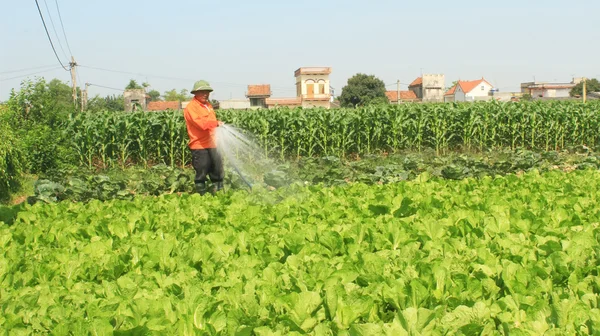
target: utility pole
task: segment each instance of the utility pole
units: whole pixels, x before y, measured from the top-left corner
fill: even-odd
[[[73,98],[73,102],[76,107],[77,101],[77,95],[76,76],[76,68],[77,64],[75,61],[73,55],[71,58],[71,62],[69,63],[70,67],[71,76],[73,93],[72,92]]]
[[[587,95],[587,88],[586,83],[586,79],[584,76],[583,81],[583,102],[586,103]]]
[[[400,80],[397,80],[397,103],[399,106],[400,102]]]
[[[82,93],[82,100],[81,109],[82,113],[83,111],[87,110],[88,98],[88,89],[90,85],[90,83],[85,83],[85,89]]]

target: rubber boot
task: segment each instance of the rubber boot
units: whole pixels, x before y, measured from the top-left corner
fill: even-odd
[[[206,183],[204,182],[197,182],[199,183],[195,183],[196,192],[202,195],[206,194],[207,190]]]
[[[223,190],[224,186],[223,187],[223,182],[217,182],[213,184],[213,187],[211,193],[214,195],[218,192],[222,190]]]

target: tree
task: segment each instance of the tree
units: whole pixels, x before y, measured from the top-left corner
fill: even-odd
[[[385,94],[386,90],[384,82],[373,75],[369,75],[358,73],[348,80],[347,85],[342,88],[342,92],[339,98],[342,107],[351,107],[382,103],[387,103],[388,100]]]
[[[71,87],[65,83],[57,79],[47,82],[42,78],[38,78],[34,81],[28,79],[22,82],[19,91],[11,90],[10,98],[7,103],[8,108],[13,114],[16,123],[22,124],[24,122],[38,122],[45,123],[52,127],[55,123],[64,118],[71,112],[76,111],[80,109],[81,93],[77,88],[77,99],[78,105],[74,107]]]
[[[220,104],[218,100],[214,99],[211,99],[211,104],[215,110],[220,108]]]
[[[88,102],[87,110],[91,112],[112,111],[124,111],[124,100],[123,95],[115,95],[111,96],[101,97],[97,95]]]
[[[597,80],[599,79],[594,78],[586,80],[586,93],[588,94],[591,92],[600,92],[600,81]],[[583,94],[583,81],[576,85],[570,92],[571,97],[578,96],[582,96]]]
[[[151,101],[160,101],[161,99],[161,95],[159,91],[155,90],[152,90],[147,93],[150,97]]]
[[[191,99],[191,96],[189,95],[187,90],[183,89],[178,93],[175,88],[171,90],[164,93],[163,97],[165,101],[187,101]]]
[[[144,87],[138,84],[136,80],[131,79],[129,83],[126,87],[125,89],[129,90],[132,89],[143,89]]]
[[[19,90],[12,89],[7,105],[8,109],[8,116],[6,123],[10,125],[18,141],[12,145],[20,147],[23,154],[23,166],[29,173],[38,173],[57,168],[74,155],[72,146],[65,144],[65,140],[71,135],[61,131],[64,124],[68,119],[70,113],[77,113],[81,107],[73,105],[72,88],[56,78],[47,83],[44,78],[38,78],[34,81],[28,79],[22,82]],[[81,92],[77,89],[77,103],[81,102],[80,96]]]

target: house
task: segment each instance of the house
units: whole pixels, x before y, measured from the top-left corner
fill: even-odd
[[[493,87],[493,85],[483,78],[482,79],[469,81],[463,81],[459,80],[450,90],[448,90],[444,96],[444,102],[461,102],[468,101],[470,102],[475,101],[490,100]]]
[[[246,98],[248,98],[250,103],[250,107],[261,108],[266,107],[266,99],[270,97],[272,93],[271,88],[269,84],[263,84],[261,85],[248,85],[247,93],[246,94]]]
[[[150,100],[150,96],[146,93],[145,89],[126,89],[123,94],[125,109],[126,112],[138,111],[142,111],[146,110],[147,104]]]
[[[546,98],[552,99],[555,98],[570,98],[570,91],[583,79],[574,79],[569,83],[560,83],[538,82],[529,82],[521,83],[521,92],[524,94],[529,94],[533,99]]]
[[[416,102],[420,100],[418,98],[414,91],[400,91],[400,103],[405,102]],[[386,91],[386,97],[388,98],[389,102],[393,104],[397,104],[398,102],[398,91],[390,90],[392,91]]]
[[[330,81],[329,76],[331,73],[331,67],[303,67],[296,70],[295,72],[297,96],[301,98],[303,108],[304,107],[321,107],[330,108],[331,104]]]
[[[445,76],[442,74],[426,74],[414,80],[408,87],[410,91],[414,92],[414,93],[418,99],[424,102],[440,102],[444,101],[445,80]]]
[[[306,108],[317,107],[331,108],[332,97],[329,76],[331,73],[331,67],[301,67],[294,72],[296,83],[296,97],[271,98],[267,98],[265,102],[268,108],[280,107],[282,106],[297,107],[301,106]]]
[[[182,108],[181,102],[177,101],[153,101],[148,103],[146,110],[149,111],[156,111],[175,110],[181,110]]]

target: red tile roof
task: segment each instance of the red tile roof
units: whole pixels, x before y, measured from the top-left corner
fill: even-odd
[[[416,79],[408,86],[410,87],[419,86],[423,84],[423,82],[422,77],[420,77]]]
[[[247,94],[248,97],[253,96],[269,96],[271,95],[271,91],[270,84],[265,84],[261,85],[248,85],[248,89]]]
[[[454,95],[454,94],[456,90],[457,85],[454,85],[452,88],[445,93],[445,96]]]
[[[301,105],[302,103],[301,98],[299,97],[296,97],[292,98],[267,98],[266,101],[266,105],[269,106],[279,105],[284,106],[290,106]]]
[[[181,103],[178,101],[156,101],[148,103],[147,108],[148,111],[163,111],[169,109],[173,110],[177,110],[181,109]]]
[[[400,96],[401,100],[417,100],[418,98],[414,92],[412,91],[400,91]],[[392,91],[386,91],[386,95],[389,101],[392,102],[397,102],[398,100],[397,95],[398,97],[398,92],[396,91],[390,90]]]
[[[460,85],[462,90],[464,93],[468,93],[472,91],[475,88],[479,86],[479,84],[485,81],[482,79],[478,80],[472,81],[459,81],[458,85]]]
[[[481,84],[483,83],[487,83],[488,85],[493,86],[488,82],[484,79],[482,77],[482,79],[471,81],[461,81],[459,80],[457,84],[444,94],[447,95],[451,95],[455,94],[456,86],[460,85],[461,89],[465,94],[470,92]]]

